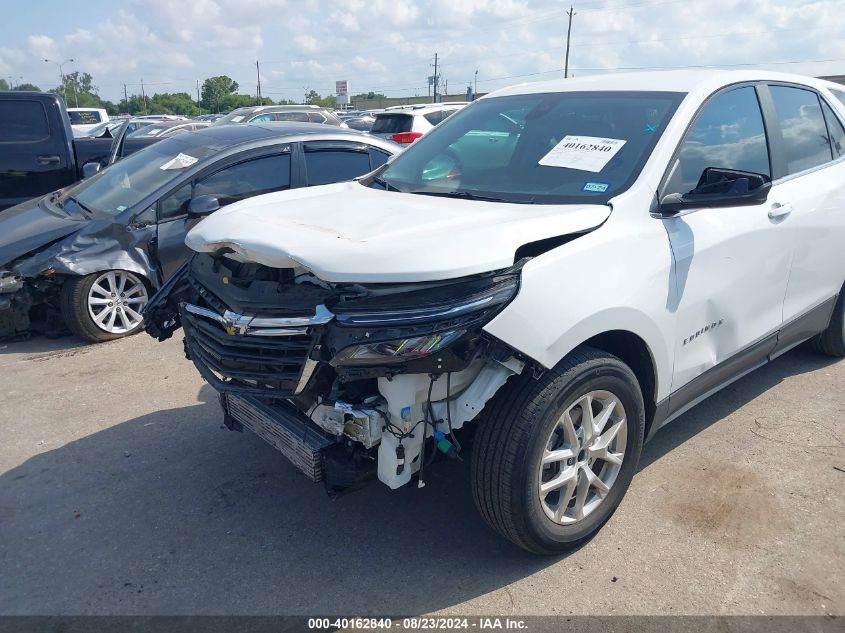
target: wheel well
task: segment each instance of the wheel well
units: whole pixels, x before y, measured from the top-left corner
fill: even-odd
[[[647,345],[638,335],[622,330],[616,330],[599,334],[584,342],[585,345],[607,352],[616,356],[629,366],[636,376],[641,388],[645,407],[646,419],[646,437],[656,410],[656,376],[653,358]]]

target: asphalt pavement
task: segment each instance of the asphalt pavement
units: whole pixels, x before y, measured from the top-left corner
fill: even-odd
[[[645,448],[640,470],[618,512],[591,542],[564,557],[542,558],[525,554],[500,539],[478,518],[472,502],[466,464],[450,463],[431,471],[426,488],[391,491],[378,483],[334,502],[257,437],[225,429],[215,394],[183,357],[180,336],[160,345],[143,335],[90,347],[69,338],[0,345],[0,614],[392,614],[780,614],[845,614],[845,388],[845,364],[797,349],[728,388],[669,425]]]

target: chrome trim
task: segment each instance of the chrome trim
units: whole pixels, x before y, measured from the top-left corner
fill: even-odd
[[[303,367],[301,374],[294,391],[295,394],[300,394],[307,384],[314,372],[319,362],[308,357]]]
[[[241,314],[228,310],[221,315],[212,310],[191,304],[185,303],[184,307],[187,312],[213,320],[223,326],[229,334],[249,335],[254,336],[290,336],[307,334],[309,326],[326,324],[334,318],[334,314],[323,305],[316,306],[314,317],[255,317]]]

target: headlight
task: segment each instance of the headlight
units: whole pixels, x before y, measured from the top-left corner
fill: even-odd
[[[0,293],[10,293],[18,291],[23,285],[22,277],[8,270],[0,270]]]
[[[437,352],[448,346],[464,334],[466,330],[453,330],[429,335],[350,346],[342,350],[332,359],[331,364],[345,366],[381,365],[405,362],[428,356]]]
[[[337,349],[330,363],[337,367],[386,365],[410,362],[436,354],[451,346],[457,349],[465,342],[470,345],[485,323],[491,319],[516,295],[519,285],[519,274],[507,274],[436,284],[421,284],[417,287],[403,288],[397,292],[371,295],[364,300],[354,300],[332,306],[335,317],[331,348]]]
[[[393,327],[403,325],[414,325],[454,319],[474,313],[489,312],[500,308],[514,297],[518,289],[518,276],[512,275],[481,289],[477,289],[464,296],[433,302],[421,303],[421,305],[379,310],[362,310],[335,308],[336,321],[340,326],[361,327]],[[411,303],[415,299],[422,299],[414,292],[408,294],[407,302]]]

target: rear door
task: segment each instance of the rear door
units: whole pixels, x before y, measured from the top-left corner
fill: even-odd
[[[752,206],[693,209],[678,216],[662,219],[669,237],[675,260],[675,292],[667,299],[667,309],[676,315],[674,367],[670,408],[674,413],[736,374],[762,364],[773,349],[782,318],[791,254],[789,233],[776,221],[769,217],[770,204],[764,203]],[[685,135],[660,194],[687,193],[695,187],[703,170],[708,167],[754,172],[771,177],[768,139],[756,86],[746,85],[726,89],[712,96],[703,106]]]
[[[775,122],[772,131],[773,158],[776,176],[768,201],[773,219],[788,236],[791,255],[790,273],[784,304],[784,328],[779,337],[777,352],[784,351],[826,327],[832,313],[836,297],[845,281],[845,131],[841,120],[822,96],[808,87],[791,84],[769,84],[770,116]]]
[[[52,125],[44,101],[33,98],[4,97],[0,102],[0,209],[8,207],[63,187],[75,180],[74,165],[70,164],[70,153],[65,130],[56,122]]]
[[[207,171],[192,182],[185,183],[162,198],[158,205],[158,227],[156,254],[164,282],[182,264],[188,254],[184,242],[186,234],[200,219],[187,217],[188,204],[193,197],[208,195],[217,197],[222,207],[237,201],[266,193],[288,189],[291,185],[291,146],[273,147],[273,154],[266,153],[262,155],[237,158],[226,161],[226,165]]]

